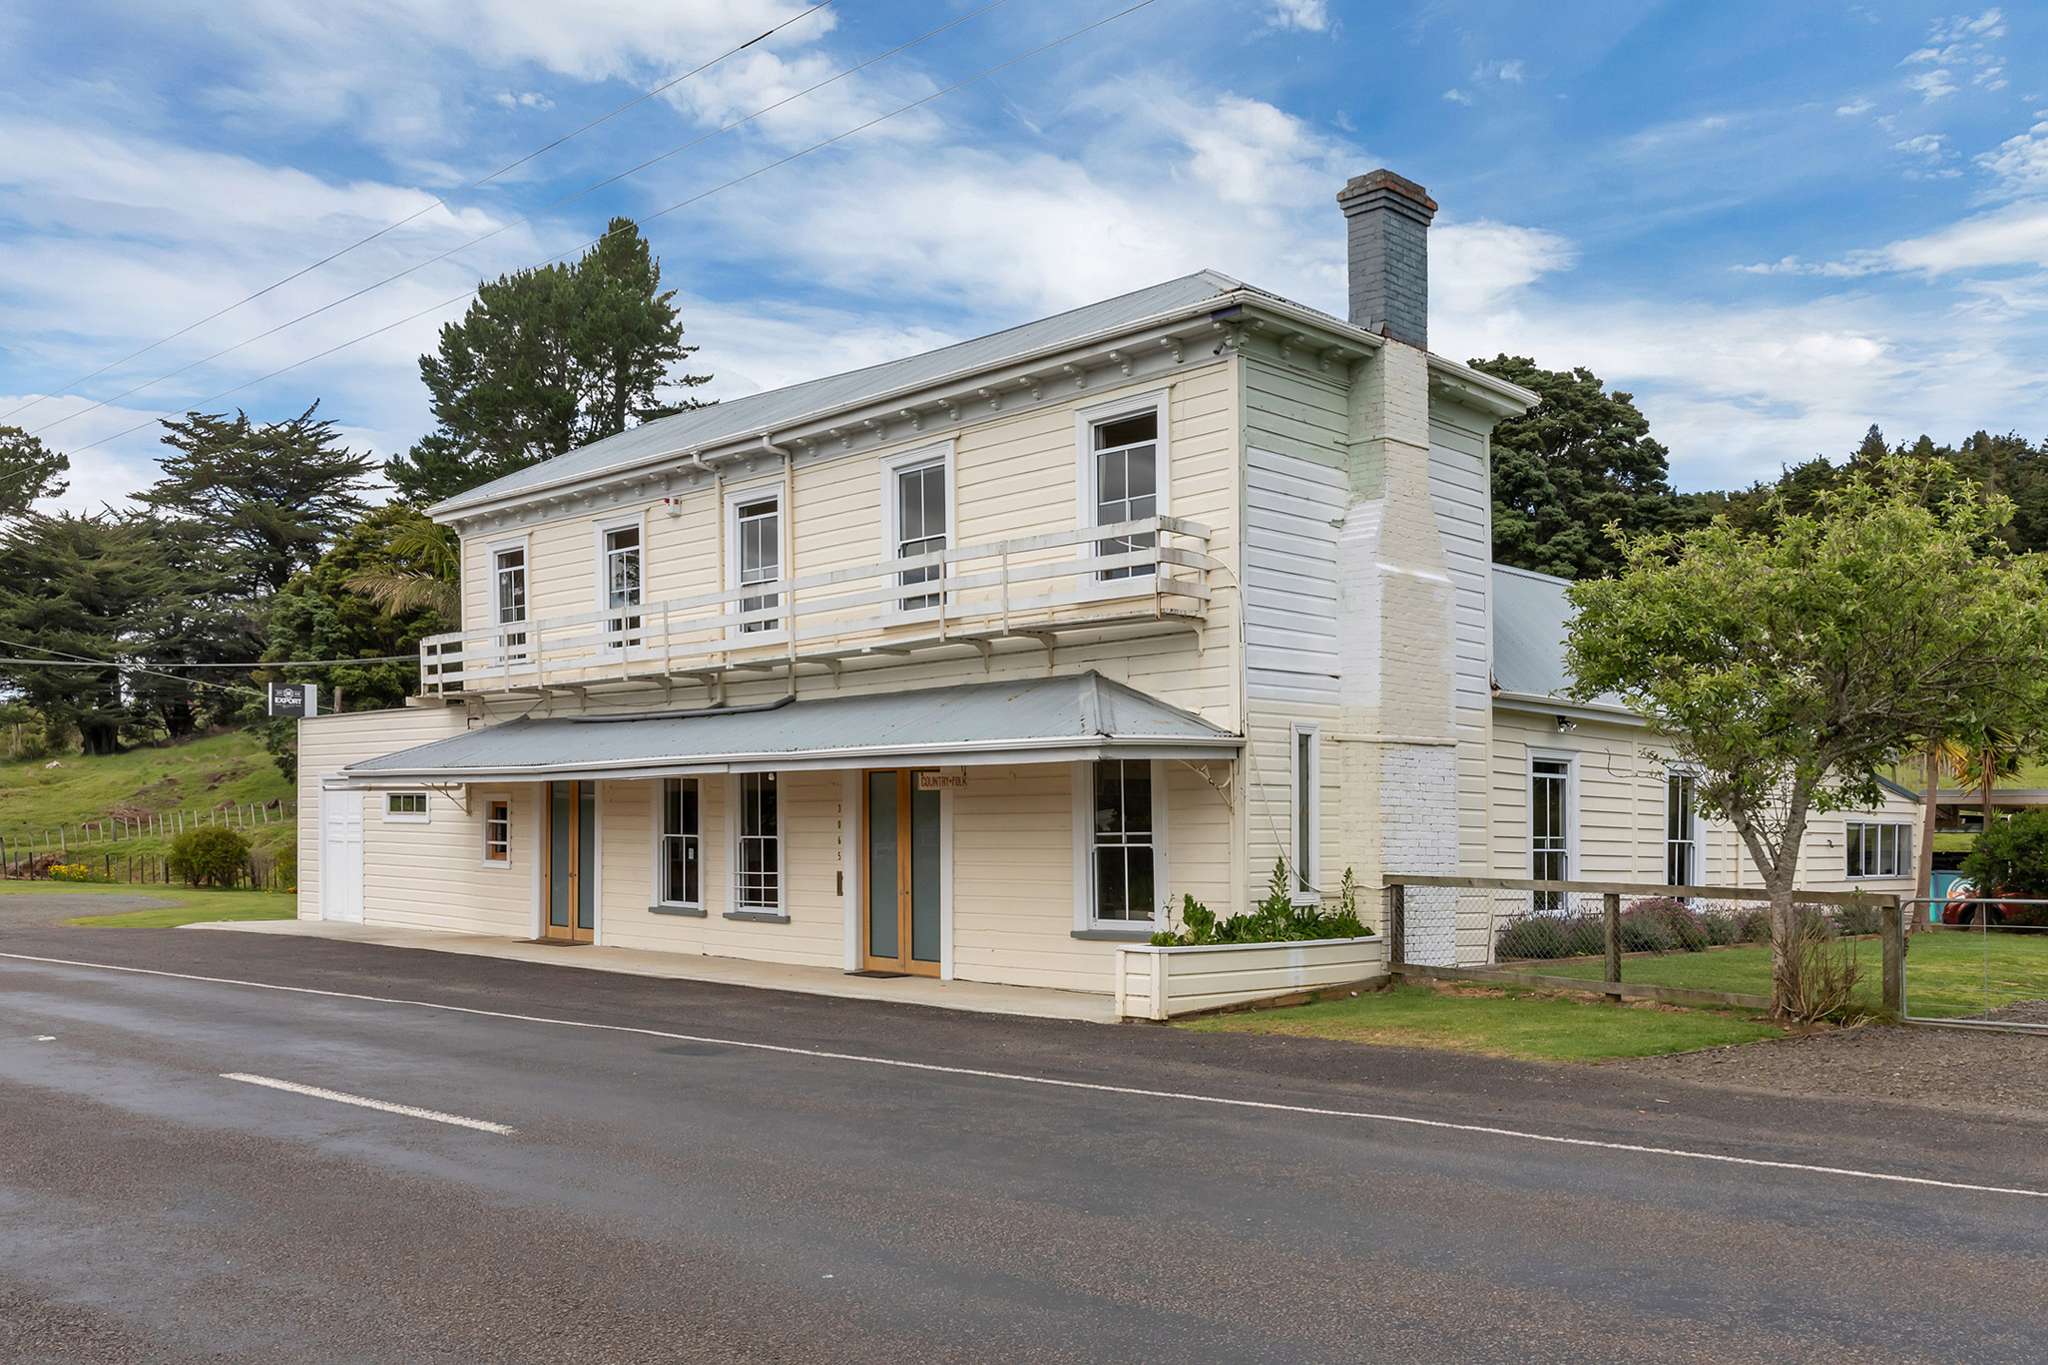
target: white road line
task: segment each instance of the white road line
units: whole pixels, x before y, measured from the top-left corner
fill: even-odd
[[[295,1094],[347,1104],[369,1109],[502,1135],[513,1135],[516,1130],[508,1125],[451,1114],[440,1111],[375,1099],[259,1075],[238,1073],[220,1073],[220,1078]]]
[[[149,976],[364,1002],[413,1007],[480,1017],[689,1042],[761,1052],[1055,1088],[1267,1112],[1352,1120],[1485,1136],[1550,1145],[1632,1153],[1742,1167],[1768,1169],[1956,1191],[2048,1199],[2048,1190],[1960,1182],[1889,1172],[1794,1162],[1670,1147],[1574,1137],[1408,1115],[1257,1100],[1082,1081],[841,1052],[640,1027],[530,1015],[426,1001],[23,954],[0,952],[0,959]]]

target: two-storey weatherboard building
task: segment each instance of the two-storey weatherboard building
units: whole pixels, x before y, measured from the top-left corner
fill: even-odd
[[[1351,308],[1342,320],[1211,271],[1188,275],[962,344],[653,421],[464,493],[431,509],[462,538],[463,630],[424,643],[421,695],[404,710],[322,716],[301,724],[300,915],[874,971],[1108,992],[1116,943],[1142,940],[1184,894],[1227,912],[1259,894],[1278,859],[1299,899],[1330,899],[1347,868],[1370,890],[1388,873],[1530,875],[1532,854],[1531,755],[1579,760],[1522,734],[1550,724],[1554,698],[1503,689],[1494,666],[1502,574],[1490,561],[1489,431],[1535,395],[1427,350],[1427,240],[1434,204],[1419,186],[1381,170],[1345,185]],[[1669,851],[1666,811],[1629,801],[1623,843],[1658,861]],[[1525,627],[1517,670],[1547,677],[1562,617]],[[1575,714],[1634,749],[1626,715]],[[1645,768],[1634,785],[1664,794],[1665,773]],[[1485,957],[1484,929],[1459,955]]]

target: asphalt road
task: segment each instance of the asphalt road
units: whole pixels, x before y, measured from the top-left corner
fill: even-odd
[[[176,931],[65,929],[45,921],[83,906],[0,897],[0,954],[68,958],[93,968],[0,956],[0,1360],[1656,1360],[2039,1359],[2048,1351],[2048,1199],[1953,1185],[2048,1190],[2048,1150],[2035,1129],[1902,1107],[1764,1099],[1604,1072],[1302,1042],[979,1017],[337,943]],[[394,1113],[226,1076],[258,1077],[441,1114]],[[1836,1168],[1947,1183],[1915,1184],[1711,1157]]]

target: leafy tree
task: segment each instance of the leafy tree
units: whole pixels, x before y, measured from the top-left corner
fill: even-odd
[[[143,522],[165,590],[137,606],[124,631],[125,647],[136,657],[161,665],[238,662],[253,658],[263,649],[263,617],[254,604],[239,596],[235,555],[198,522],[148,515]],[[233,722],[247,705],[250,673],[216,668],[188,671],[171,668],[162,673],[128,672],[124,683],[136,716],[174,739],[190,737],[208,726]]]
[[[0,638],[8,655],[117,660],[137,614],[168,589],[161,562],[142,519],[112,513],[78,516],[66,513],[55,516],[29,515],[0,534]],[[87,755],[115,753],[121,729],[131,712],[118,661],[101,668],[0,664],[0,681],[37,709],[55,728],[74,728]]]
[[[2037,899],[2048,892],[2048,811],[2036,809],[2020,812],[2009,819],[1991,822],[1977,837],[1962,863],[1961,873],[1969,879],[1977,895],[1988,897],[2003,895]]]
[[[68,456],[47,449],[39,439],[16,427],[0,425],[0,519],[24,515],[37,500],[62,494],[69,486],[62,477],[69,469]]]
[[[393,521],[384,544],[383,562],[357,570],[347,580],[348,587],[371,598],[387,614],[398,617],[423,610],[431,611],[453,628],[460,618],[460,542],[451,530],[416,511]]]
[[[325,544],[362,515],[373,459],[344,447],[331,419],[315,419],[318,402],[288,421],[256,424],[240,411],[233,416],[189,412],[183,421],[166,420],[164,443],[174,450],[162,460],[162,477],[137,499],[165,518],[194,524],[233,555],[230,577],[235,592],[248,599],[280,592],[295,573],[315,562]]]
[[[1567,577],[1594,577],[1616,570],[1622,554],[1604,532],[1610,523],[1628,532],[1676,528],[1700,519],[1668,483],[1668,449],[1649,435],[1648,422],[1627,392],[1608,392],[1599,377],[1582,367],[1566,372],[1541,369],[1530,358],[1502,355],[1472,362],[1476,368],[1537,392],[1543,400],[1527,414],[1498,423],[1492,436],[1494,558],[1502,563]]]
[[[1586,698],[1613,691],[1652,722],[1682,758],[1699,769],[1700,806],[1735,827],[1772,896],[1774,1003],[1782,1013],[1803,995],[1794,902],[1801,839],[1814,813],[1876,804],[1880,770],[1947,739],[1980,746],[1996,733],[2039,735],[2048,704],[2048,573],[2039,559],[2013,554],[2001,539],[2013,509],[1964,482],[1935,497],[1929,485],[1953,474],[1891,456],[1819,495],[1809,513],[1777,509],[1770,532],[1743,529],[1724,516],[1701,528],[1619,536],[1624,565],[1618,577],[1574,583],[1569,595],[1577,611],[1566,642],[1575,695]]]
[[[710,380],[708,374],[669,374],[670,367],[697,351],[685,344],[672,290],[662,290],[660,267],[632,219],[614,218],[603,238],[574,263],[517,272],[484,284],[462,319],[442,326],[436,352],[419,361],[438,428],[388,465],[389,479],[403,500],[433,502],[618,432],[636,423],[699,405],[693,400],[664,405],[655,395],[665,383],[687,390]]]

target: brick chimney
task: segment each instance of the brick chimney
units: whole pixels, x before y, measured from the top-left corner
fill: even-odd
[[[1427,236],[1437,206],[1422,186],[1383,168],[1350,179],[1336,198],[1347,219],[1348,235],[1349,319],[1355,326],[1427,350],[1428,304]]]

